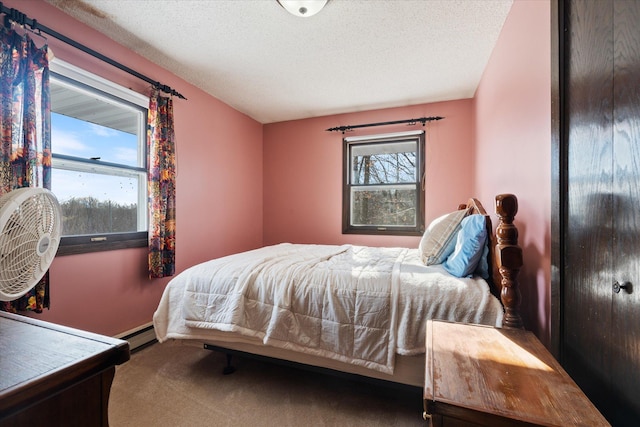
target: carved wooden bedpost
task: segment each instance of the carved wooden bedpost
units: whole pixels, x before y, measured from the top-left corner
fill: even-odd
[[[524,328],[520,314],[521,294],[518,285],[517,276],[523,264],[522,250],[518,244],[518,231],[513,222],[518,209],[518,204],[516,196],[512,194],[501,194],[496,196],[496,213],[500,219],[496,229],[496,259],[498,270],[501,276],[501,299],[506,312],[503,322],[503,327]]]

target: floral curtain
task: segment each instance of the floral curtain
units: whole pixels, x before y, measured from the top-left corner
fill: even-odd
[[[172,98],[161,96],[159,89],[153,88],[151,94],[148,115],[147,146],[148,156],[148,184],[150,221],[149,226],[149,278],[155,278],[173,276],[175,272],[175,187],[176,169]]]
[[[28,34],[21,35],[12,29],[2,27],[0,33],[0,196],[14,189],[25,187],[38,187],[51,188],[51,150],[49,76],[47,46],[38,49]],[[0,308],[6,311],[30,310],[41,313],[44,308],[49,308],[49,276],[48,271],[38,284],[22,298],[9,302],[3,302]]]

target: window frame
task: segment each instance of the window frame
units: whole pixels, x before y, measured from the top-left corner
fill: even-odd
[[[390,133],[343,138],[343,187],[342,210],[342,234],[417,236],[424,234],[425,224],[424,218],[425,206],[424,186],[425,166],[425,134],[424,130]],[[352,187],[362,187],[362,185],[351,185],[351,148],[358,145],[366,145],[382,143],[405,142],[409,139],[415,139],[417,147],[416,182],[399,184],[404,186],[409,185],[415,185],[416,209],[416,224],[412,226],[353,225],[351,218],[351,201]]]
[[[148,175],[146,144],[141,144],[142,152],[138,154],[140,161],[145,167],[129,167],[121,165],[115,165],[120,168],[144,174],[144,182],[139,184],[145,191],[139,215],[145,215],[146,231],[140,231],[120,233],[104,233],[62,236],[56,256],[60,256],[113,250],[144,247],[148,246],[148,210],[146,201],[147,173]],[[50,78],[58,80],[67,84],[75,84],[93,91],[97,91],[110,98],[136,105],[147,112],[149,101],[148,96],[143,95],[54,57],[50,65]],[[110,167],[115,166],[107,162],[93,163],[89,160],[84,160],[61,154],[56,154],[52,146],[52,169],[55,163],[71,162],[76,164],[85,163],[88,172],[96,168]],[[147,114],[144,114],[139,131],[142,138],[146,138],[146,120]],[[56,169],[65,169],[60,167]]]

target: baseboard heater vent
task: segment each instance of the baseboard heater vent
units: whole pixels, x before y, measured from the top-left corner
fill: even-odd
[[[125,340],[129,342],[130,351],[134,352],[154,343],[157,341],[152,321],[150,323],[143,325],[115,336],[115,338]]]

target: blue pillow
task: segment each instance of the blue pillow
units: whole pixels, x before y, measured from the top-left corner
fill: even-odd
[[[454,251],[447,259],[444,264],[445,270],[457,277],[468,277],[474,272],[477,267],[486,245],[487,236],[486,223],[484,215],[477,214],[468,216],[461,221],[461,228],[457,235],[457,239]]]
[[[489,269],[489,262],[488,258],[489,254],[489,245],[490,243],[487,237],[486,243],[483,247],[483,251],[474,274],[479,276],[486,280],[490,278]]]

